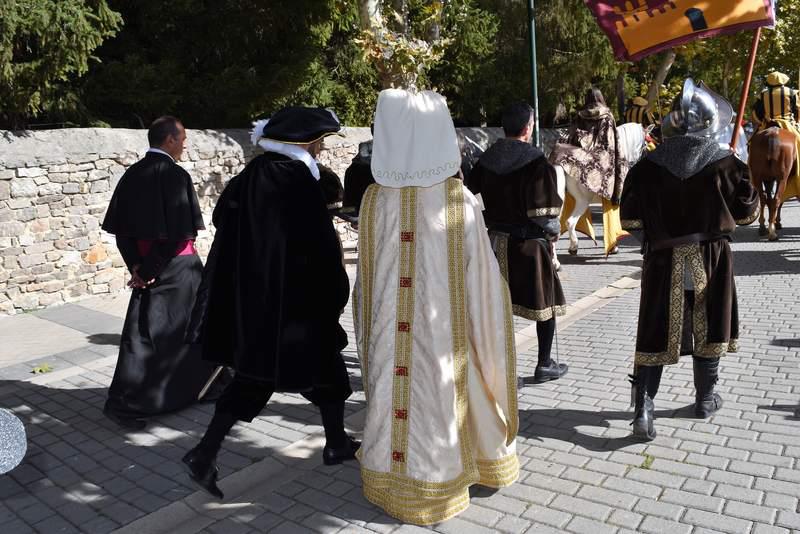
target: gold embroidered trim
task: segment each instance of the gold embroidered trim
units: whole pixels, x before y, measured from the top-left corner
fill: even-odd
[[[755,221],[758,216],[759,212],[759,207],[757,204],[755,211],[750,215],[744,218],[735,220],[736,224],[741,226],[748,225]]]
[[[410,187],[401,189],[400,213],[399,258],[397,296],[397,310],[395,336],[395,352],[392,397],[392,453],[391,472],[405,475],[407,467],[408,437],[411,387],[412,350],[414,303],[414,291],[413,282],[415,273],[417,188]],[[397,412],[402,412],[405,417],[396,417]]]
[[[639,219],[630,220],[622,219],[620,222],[623,230],[632,230],[643,229],[643,221]]]
[[[559,216],[562,208],[552,207],[546,207],[544,208],[539,208],[531,209],[527,210],[527,217],[553,216]]]
[[[515,335],[513,321],[513,314],[509,288],[506,281],[501,277],[500,281],[503,294],[502,296],[506,351],[506,378],[507,382],[506,386],[507,390],[509,418],[507,424],[506,445],[509,446],[517,435],[519,427],[517,387],[516,360]]]
[[[419,524],[430,524],[444,521],[458,514],[469,506],[468,486],[477,483],[488,487],[499,488],[512,484],[519,477],[519,462],[516,453],[496,460],[477,460],[476,465],[477,471],[469,473],[465,471],[453,480],[442,482],[430,482],[413,479],[404,475],[372,471],[362,467],[361,471],[365,497],[371,502],[379,506],[391,515],[403,521]]]
[[[679,362],[684,308],[684,288],[683,283],[685,263],[689,248],[696,245],[682,245],[672,249],[672,261],[670,285],[670,297],[668,318],[667,346],[665,351],[654,353],[635,351],[635,364],[647,366],[673,364]]]
[[[451,312],[451,322],[454,362],[454,373],[456,384],[456,413],[463,468],[466,473],[475,473],[476,469],[468,426],[467,397],[468,358],[465,292],[464,227],[464,209],[463,184],[459,179],[451,178],[446,181],[446,225],[449,271],[448,275]]]
[[[354,306],[354,321],[358,324],[359,319],[363,320],[362,345],[359,355],[361,364],[362,380],[365,397],[369,402],[369,351],[372,321],[372,310],[373,290],[375,275],[374,261],[375,247],[375,207],[380,186],[372,183],[365,192],[363,200],[363,209],[362,216],[367,222],[359,234],[359,251],[358,276],[361,285],[360,304],[363,308],[363,313],[359,314],[357,310],[358,306]]]
[[[635,357],[636,365],[667,365],[679,362],[683,324],[684,302],[684,272],[688,264],[694,287],[694,303],[692,317],[692,331],[694,339],[694,355],[702,357],[720,357],[728,351],[735,352],[739,344],[735,338],[727,342],[707,343],[707,334],[708,330],[706,305],[707,299],[708,280],[703,259],[702,250],[700,244],[689,244],[676,247],[672,250],[672,267],[670,285],[669,321],[667,347],[665,351],[657,353],[636,352]]]
[[[467,489],[463,490],[456,496],[439,499],[416,500],[409,498],[400,498],[376,488],[368,488],[365,484],[364,489],[364,495],[367,500],[382,508],[390,515],[406,523],[422,525],[428,525],[443,522],[463,512],[469,505],[469,493]]]
[[[502,276],[507,285],[508,283],[509,268],[508,265],[508,248],[509,234],[498,232],[490,232],[490,237]]]
[[[534,321],[546,321],[555,316],[562,316],[566,314],[567,310],[567,305],[557,305],[540,310],[533,310],[520,305],[515,305],[513,305],[513,314]]]
[[[497,460],[478,460],[477,465],[480,477],[480,484],[487,487],[500,488],[508,486],[512,484],[518,479],[519,475],[520,467],[518,458],[516,454],[513,454]]]

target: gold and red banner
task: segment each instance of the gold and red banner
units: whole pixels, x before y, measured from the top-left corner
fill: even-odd
[[[773,26],[775,19],[774,6],[770,0],[584,0],[587,5],[610,40],[617,59],[635,61],[661,50],[697,39],[764,26]]]

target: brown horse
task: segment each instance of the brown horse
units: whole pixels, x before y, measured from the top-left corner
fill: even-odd
[[[751,141],[748,161],[751,173],[751,179],[760,196],[759,235],[767,235],[770,242],[778,239],[777,230],[781,230],[780,217],[780,212],[783,202],[782,198],[788,182],[788,177],[795,172],[794,166],[796,158],[796,138],[793,132],[772,126],[753,135]],[[768,209],[769,219],[769,227],[765,226],[764,210],[766,205]]]

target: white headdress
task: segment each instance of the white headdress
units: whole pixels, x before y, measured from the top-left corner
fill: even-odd
[[[374,139],[371,166],[373,176],[380,185],[397,188],[414,186],[427,187],[440,183],[457,174],[460,167],[461,157],[457,136],[445,98],[436,92],[395,89],[386,89],[379,94],[374,124]]]

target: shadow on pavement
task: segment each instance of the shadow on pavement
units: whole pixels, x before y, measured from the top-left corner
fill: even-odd
[[[782,339],[778,338],[774,338],[769,344],[776,346],[781,346],[791,348],[800,348],[800,338],[784,338]]]
[[[16,516],[4,525],[6,531],[21,534],[29,532],[108,532],[188,496],[197,490],[184,472],[180,459],[198,441],[211,417],[213,403],[199,403],[181,411],[152,418],[144,431],[131,431],[120,428],[101,413],[108,389],[78,377],[67,379],[72,385],[60,388],[34,384],[26,381],[0,381],[0,407],[9,409],[23,421],[28,435],[28,452],[21,464],[8,474],[0,477],[0,502]],[[308,425],[321,425],[315,407],[299,398],[297,402],[271,402],[260,417],[251,425],[237,425],[219,455],[220,475],[224,477],[274,454],[278,450],[303,437],[310,431]],[[359,402],[348,402],[346,416],[362,408]]]
[[[119,346],[121,341],[121,334],[102,333],[100,334],[92,334],[87,336],[87,340],[90,344],[101,345],[112,345]]]
[[[577,427],[592,427],[613,428],[609,421],[632,421],[634,411],[599,411],[563,409],[543,409],[541,410],[523,410],[519,411],[520,425],[519,437],[535,440],[553,439],[579,445],[591,451],[612,452],[641,441],[630,436],[620,437],[605,437],[584,433]],[[676,418],[695,419],[693,413],[694,403],[677,409],[655,410],[656,427],[659,419]]]
[[[793,415],[788,415],[784,418],[788,420],[800,421],[800,404],[790,405],[781,405],[777,404],[775,405],[761,405],[757,407],[757,411],[769,411],[788,412]]]

